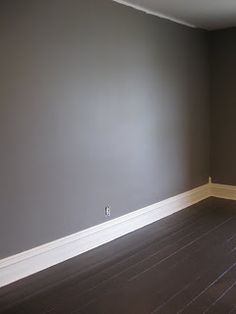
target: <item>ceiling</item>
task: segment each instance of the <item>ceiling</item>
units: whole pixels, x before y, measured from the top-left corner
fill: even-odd
[[[172,20],[185,25],[211,30],[218,29],[226,28],[236,26],[236,0],[129,0],[125,1],[121,0],[114,0],[117,2],[125,4],[131,6],[148,13]]]

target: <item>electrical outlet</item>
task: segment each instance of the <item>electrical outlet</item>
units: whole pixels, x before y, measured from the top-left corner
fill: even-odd
[[[111,210],[109,206],[106,206],[104,210],[105,217],[109,217],[111,214]]]

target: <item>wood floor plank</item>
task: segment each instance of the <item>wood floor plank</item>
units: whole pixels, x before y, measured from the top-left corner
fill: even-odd
[[[182,274],[180,270],[176,275],[176,268],[174,267],[167,269],[166,265],[161,270],[160,268],[157,277],[154,273],[146,282],[143,281],[139,284],[135,283],[130,291],[132,291],[136,288],[136,299],[139,300],[151,295],[154,290],[154,296],[153,300],[148,300],[147,304],[153,303],[154,305],[158,304],[162,304],[166,299],[168,295],[171,296],[180,290],[184,286],[193,280],[194,275],[196,278],[197,262],[193,256],[192,261],[188,259],[187,264],[180,264],[180,269],[185,269]],[[201,268],[197,271],[202,271],[203,275],[202,275],[204,286],[208,284],[215,276],[215,268],[211,277],[206,275]],[[108,301],[105,300],[110,300],[112,299],[111,295],[107,295],[102,297],[107,309]],[[223,262],[223,258],[221,261],[222,267],[219,271],[220,273],[223,268],[228,266],[228,261],[226,258]],[[116,297],[114,294],[113,298],[113,302],[115,302]],[[157,292],[156,296],[158,300],[155,300],[155,292]],[[105,309],[103,313],[107,313]],[[168,272],[164,273],[165,269]],[[86,310],[89,314],[88,308]],[[214,254],[212,258],[215,258]],[[155,276],[157,279],[159,280],[155,280]],[[232,260],[236,257],[234,256]],[[98,302],[101,303],[101,300]],[[170,279],[174,278],[174,280]]]
[[[122,269],[121,271],[117,273],[117,269],[114,274],[112,274],[106,279],[93,286],[92,287],[90,282],[90,288],[86,290],[84,286],[83,292],[84,293],[80,294],[81,283],[80,282],[80,287],[76,287],[72,286],[73,287],[68,287],[68,291],[63,290],[63,296],[66,297],[64,296],[70,297],[73,301],[73,298],[75,298],[78,304],[81,299],[81,303],[83,303],[83,304],[87,302],[92,298],[96,298],[97,293],[97,289],[99,294],[103,290],[105,294],[105,291],[110,289],[110,281],[112,281],[112,285],[115,286],[113,282],[117,283],[119,278],[117,278],[126,272],[130,272],[129,268],[133,266],[133,264],[131,264],[127,269],[127,262],[125,259],[125,263],[122,265]],[[61,309],[57,311],[63,311],[63,305],[64,307],[63,301],[56,306],[60,308]],[[69,305],[69,310],[71,306],[74,307],[72,306],[74,305]],[[114,266],[115,270],[117,265],[114,265],[115,267]],[[175,250],[175,246],[173,249]]]

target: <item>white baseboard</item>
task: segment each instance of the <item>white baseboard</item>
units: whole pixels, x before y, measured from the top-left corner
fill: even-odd
[[[0,260],[0,287],[4,286],[52,266],[76,256],[138,229],[161,219],[205,199],[210,196],[210,183],[197,188],[135,211],[128,214],[82,231],[46,244],[37,247],[4,259]]]
[[[213,183],[209,183],[210,195],[214,197],[221,198],[225,199],[236,200],[236,186],[229,185],[225,185]]]

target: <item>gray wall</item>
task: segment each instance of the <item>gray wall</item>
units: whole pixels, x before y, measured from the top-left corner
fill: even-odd
[[[207,37],[205,32],[192,29],[148,15],[108,0],[1,0],[0,5],[0,141],[1,145],[0,164],[0,259],[105,221],[104,206],[108,204],[112,207],[112,219],[119,216],[208,182],[209,169],[209,130]]]
[[[236,139],[236,28],[226,30],[210,32],[211,78],[211,123],[212,127],[211,138],[211,175],[214,182],[224,184],[229,184],[236,185],[236,169],[235,165],[236,155],[236,147],[235,143]]]

